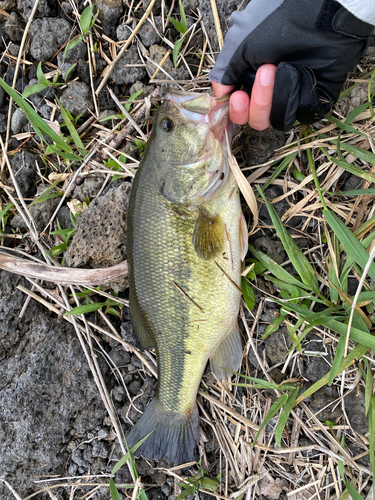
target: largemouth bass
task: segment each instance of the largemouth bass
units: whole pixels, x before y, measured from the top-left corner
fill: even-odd
[[[141,349],[155,347],[158,365],[158,392],[128,436],[128,442],[131,447],[153,430],[137,452],[150,459],[164,459],[170,463],[178,464],[194,460],[194,453],[199,437],[199,420],[196,399],[200,381],[208,360],[214,373],[221,378],[228,378],[228,370],[237,371],[242,357],[241,341],[237,321],[240,302],[240,282],[241,262],[247,249],[247,227],[241,210],[238,187],[229,168],[225,134],[228,124],[228,100],[218,100],[206,94],[179,92],[174,90],[169,92],[157,115],[133,184],[128,213],[128,255],[131,321]]]

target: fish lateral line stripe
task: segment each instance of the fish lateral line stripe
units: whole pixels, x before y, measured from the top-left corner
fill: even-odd
[[[242,296],[242,291],[240,287],[236,284],[226,272],[218,263],[217,261],[214,261],[217,266],[227,278],[233,285],[241,294]]]
[[[204,310],[183,290],[176,282],[173,282],[173,285],[179,290],[181,294],[185,297],[194,305],[198,308],[201,313],[205,314]]]

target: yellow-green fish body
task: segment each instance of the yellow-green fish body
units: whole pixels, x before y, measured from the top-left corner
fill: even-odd
[[[194,450],[199,438],[199,424],[196,397],[202,375],[209,358],[213,371],[220,377],[228,375],[222,369],[237,370],[241,359],[241,342],[237,325],[237,319],[240,301],[240,282],[241,260],[247,238],[247,231],[241,210],[238,187],[227,165],[226,148],[222,146],[228,118],[228,103],[217,101],[206,94],[182,94],[170,93],[159,111],[140,166],[134,180],[128,215],[128,252],[131,320],[142,348],[155,347],[158,361],[158,390],[156,396],[129,435],[128,440],[131,447],[148,433],[154,431],[140,449],[141,454],[151,459],[165,459],[173,464],[194,460]]]

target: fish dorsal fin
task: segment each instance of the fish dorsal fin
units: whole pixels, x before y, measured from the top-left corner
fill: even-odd
[[[201,257],[207,260],[212,259],[224,250],[225,238],[225,229],[224,224],[220,216],[216,214],[209,214],[206,209],[200,207],[199,214],[195,226],[193,236],[193,243],[196,253]]]

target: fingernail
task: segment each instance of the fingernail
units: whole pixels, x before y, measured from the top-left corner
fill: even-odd
[[[265,69],[260,69],[259,81],[262,86],[269,86],[273,83],[275,75],[273,69],[269,68],[263,68]]]
[[[232,111],[237,112],[243,111],[246,107],[246,103],[243,98],[238,98],[232,97],[231,102],[230,100],[231,109]]]

